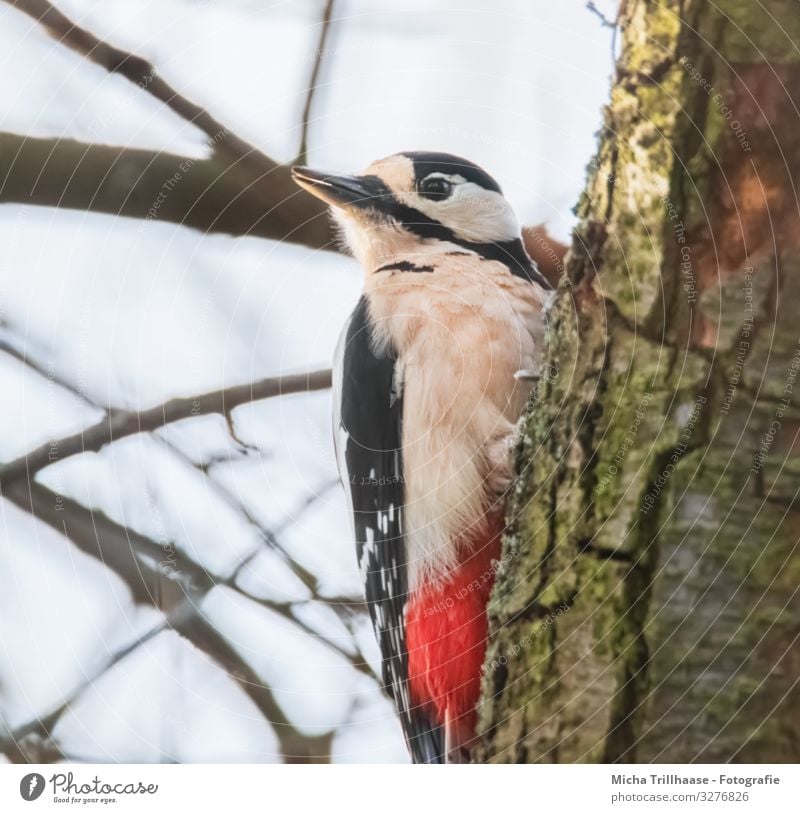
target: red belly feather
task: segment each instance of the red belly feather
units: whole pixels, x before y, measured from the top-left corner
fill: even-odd
[[[470,545],[462,562],[443,580],[428,583],[411,595],[406,610],[406,642],[408,650],[409,680],[412,702],[421,705],[440,724],[446,727],[450,745],[468,749],[474,737],[477,716],[476,707],[480,694],[481,670],[486,650],[487,628],[486,608],[494,580],[496,563],[500,555],[500,539],[503,528],[502,519],[497,517],[485,537]]]

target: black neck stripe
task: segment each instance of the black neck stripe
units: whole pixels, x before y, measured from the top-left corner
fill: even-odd
[[[394,271],[418,273],[429,273],[434,271],[433,267],[429,265],[419,265],[406,261],[399,261],[382,266],[377,269],[375,273],[387,271]]]
[[[498,261],[506,265],[512,274],[537,284],[547,290],[553,287],[538,270],[535,264],[528,255],[520,238],[498,243],[482,243],[465,240],[456,236],[452,230],[421,212],[397,201],[389,188],[381,179],[373,174],[360,178],[368,194],[363,200],[353,204],[361,208],[372,209],[385,214],[401,224],[405,228],[423,239],[432,239],[453,243],[488,260]]]

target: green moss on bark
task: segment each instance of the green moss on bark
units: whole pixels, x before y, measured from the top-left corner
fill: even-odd
[[[755,60],[755,45],[774,58],[789,58],[779,35],[749,3],[628,3],[622,59],[586,188],[577,208],[580,220],[568,265],[570,287],[562,290],[551,317],[550,364],[559,374],[541,385],[517,451],[518,481],[509,509],[509,535],[490,610],[491,633],[480,718],[480,760],[518,762],[738,760],[777,761],[800,759],[800,654],[797,647],[800,510],[795,474],[800,472],[800,374],[789,406],[779,407],[798,341],[796,303],[800,298],[800,249],[786,236],[797,232],[798,220],[779,221],[772,234],[763,232],[764,211],[752,202],[752,166],[770,194],[770,218],[783,204],[779,157],[788,153],[779,83],[791,76],[786,70],[733,74],[729,62]],[[738,105],[737,114],[753,134],[778,131],[774,145],[763,139],[745,150],[721,103]],[[789,30],[800,25],[800,14],[788,21],[785,1],[764,4]],[[764,89],[764,110],[745,106],[749,81]],[[724,201],[725,182],[747,204],[740,210]],[[754,467],[754,454],[768,435],[769,449]],[[745,312],[745,285],[753,316]],[[739,352],[746,331],[747,353]]]

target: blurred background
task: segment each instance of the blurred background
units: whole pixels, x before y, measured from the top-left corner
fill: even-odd
[[[497,177],[524,224],[545,223],[555,237],[566,241],[611,80],[615,3],[465,0],[456,6],[424,0],[56,0],[0,1],[0,490],[0,760],[124,762],[408,761],[399,727],[375,677],[378,655],[367,621],[329,435],[329,395],[322,376],[274,398],[275,377],[328,368],[338,332],[360,293],[360,270],[332,244],[326,215],[314,200],[292,187],[285,167],[298,160],[319,168],[356,171],[374,159],[404,149],[444,150],[471,158]]]

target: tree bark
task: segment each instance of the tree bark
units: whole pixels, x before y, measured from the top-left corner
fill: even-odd
[[[800,168],[800,12],[793,0],[660,0],[627,0],[621,12],[622,50],[596,156],[590,166],[565,276],[549,317],[548,374],[540,383],[517,452],[518,479],[509,510],[509,529],[493,595],[480,727],[480,762],[795,762],[800,760],[800,500],[800,222],[796,184]]]

